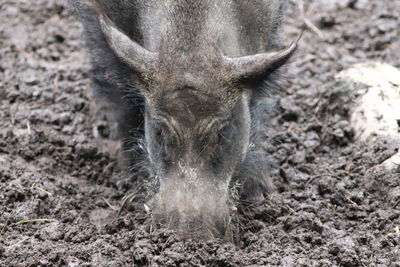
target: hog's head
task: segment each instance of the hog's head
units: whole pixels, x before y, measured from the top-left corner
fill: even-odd
[[[184,45],[188,41],[171,33],[161,40],[159,51],[150,51],[130,38],[119,29],[103,14],[99,13],[100,25],[109,46],[120,60],[130,67],[138,78],[138,87],[145,100],[145,142],[149,160],[156,175],[160,180],[160,189],[155,201],[155,213],[163,218],[165,223],[180,228],[191,227],[198,222],[212,234],[224,232],[229,222],[228,188],[232,177],[246,157],[249,145],[251,128],[250,103],[253,92],[252,88],[266,76],[285,63],[295,50],[297,42],[280,51],[232,58],[222,54],[218,48],[212,45],[212,40],[198,40],[191,44]]]

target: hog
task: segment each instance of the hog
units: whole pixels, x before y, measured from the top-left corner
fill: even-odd
[[[97,102],[107,104],[107,117],[114,126],[111,135],[122,140],[126,151],[135,151],[138,146],[142,147],[149,179],[158,181],[158,190],[151,203],[155,219],[183,233],[199,233],[199,237],[229,236],[233,185],[239,185],[239,194],[241,200],[258,201],[273,189],[269,178],[267,156],[259,144],[259,134],[264,128],[264,111],[270,107],[268,96],[272,89],[278,86],[281,69],[296,50],[298,40],[284,48],[280,47],[280,27],[287,0],[85,0],[70,0],[83,25],[93,68],[93,95]],[[132,166],[139,159],[130,158]]]

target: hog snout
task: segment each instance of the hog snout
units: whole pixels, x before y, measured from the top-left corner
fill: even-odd
[[[194,169],[190,171],[186,169],[184,172],[172,177],[166,177],[161,183],[160,190],[158,195],[155,200],[154,218],[156,222],[162,224],[163,226],[177,230],[180,234],[193,236],[194,232],[199,238],[222,237],[229,235],[230,209],[228,203],[228,186],[211,177],[202,177]]]

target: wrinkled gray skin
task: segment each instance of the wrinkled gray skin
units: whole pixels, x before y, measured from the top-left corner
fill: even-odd
[[[242,186],[240,192],[242,199],[253,201],[262,198],[271,188],[268,178],[265,154],[257,145],[257,132],[262,122],[263,110],[267,109],[266,93],[274,86],[278,70],[289,58],[295,49],[296,43],[285,49],[279,50],[278,30],[286,1],[278,0],[110,0],[85,1],[71,0],[86,30],[87,41],[90,48],[94,73],[94,95],[98,103],[106,103],[108,111],[107,116],[117,127],[112,136],[127,140],[133,137],[140,138],[144,131],[144,148],[152,177],[160,182],[159,192],[154,200],[154,214],[165,223],[185,232],[186,228],[198,227],[203,234],[226,235],[229,222],[229,185],[237,180]],[[125,142],[125,149],[134,150],[135,142]]]

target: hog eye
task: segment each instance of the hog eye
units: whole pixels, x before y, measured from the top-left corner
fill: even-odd
[[[159,123],[154,129],[153,132],[153,136],[154,140],[157,145],[158,149],[158,155],[161,160],[162,160],[163,164],[169,164],[170,160],[171,152],[170,150],[172,146],[171,145],[171,137],[169,133],[168,129],[163,123]]]
[[[162,141],[162,133],[161,129],[157,129],[155,132],[154,136],[157,141]]]
[[[218,132],[218,144],[221,144],[230,143],[229,138],[230,140],[231,126],[228,122],[225,122],[221,127]]]
[[[173,132],[171,132],[169,128],[166,124],[162,122],[160,123],[159,123],[155,129],[154,136],[155,140],[162,146],[165,148],[176,147],[178,144],[178,140],[177,136],[175,136]]]
[[[157,143],[162,143],[163,141],[163,133],[161,125],[157,125],[154,129],[153,132],[154,130],[153,134],[155,141],[159,142]]]

